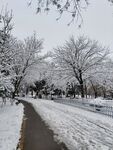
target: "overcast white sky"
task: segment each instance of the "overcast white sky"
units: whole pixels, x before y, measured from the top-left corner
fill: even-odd
[[[76,24],[72,24],[71,26],[67,26],[67,24],[70,20],[69,16],[63,17],[62,17],[60,21],[55,21],[58,16],[58,14],[54,12],[52,12],[48,15],[44,14],[38,15],[35,14],[35,9],[34,7],[30,8],[27,7],[27,1],[29,0],[0,0],[0,8],[5,7],[6,3],[8,5],[8,9],[12,9],[14,17],[13,16],[14,27],[13,34],[20,39],[24,39],[26,36],[30,35],[35,31],[37,32],[40,38],[44,38],[45,42],[44,43],[44,49],[45,51],[52,50],[52,48],[58,46],[56,45],[62,44],[67,40],[68,40],[71,35],[74,35],[76,39],[76,37],[83,34],[88,36],[93,39],[99,40],[103,45],[110,46],[110,47],[113,52],[113,6],[110,5],[107,0],[88,0],[90,1],[90,5],[87,10],[88,11],[84,11],[84,24],[83,24],[81,29],[77,28]]]

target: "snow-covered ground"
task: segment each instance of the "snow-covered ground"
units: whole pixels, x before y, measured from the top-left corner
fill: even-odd
[[[52,101],[47,100],[31,99],[26,98],[28,99],[23,99],[26,100],[32,103],[35,109],[40,115],[42,118],[47,124],[54,132],[55,134],[55,138],[60,141],[63,141],[67,146],[70,150],[113,150],[113,119],[106,116],[105,116],[84,110],[74,107],[69,106],[62,104],[56,103]]]
[[[99,97],[95,99],[87,99],[87,102],[91,103],[96,104],[107,106],[113,106],[113,100],[102,99],[104,98],[101,97]]]
[[[0,105],[0,150],[16,150],[16,147],[19,141],[20,135],[21,126],[22,122],[23,114],[23,106],[24,105],[20,104],[18,106],[14,104],[12,107],[8,101],[6,105],[2,107]],[[1,98],[0,100],[1,102]]]
[[[94,104],[106,106],[113,106],[113,100],[107,100],[107,98],[105,99],[101,98],[103,97],[93,98],[89,98],[85,99],[87,98],[82,99],[80,98],[75,99],[65,98],[64,96],[63,100],[69,101],[73,100],[71,101],[76,101],[81,102]]]
[[[77,99],[70,99],[68,98],[69,99],[66,98],[53,100],[56,102],[72,106],[80,108],[91,111],[102,114],[106,115],[113,118],[113,100],[106,100],[100,97],[99,97],[95,99],[91,98],[93,99],[86,98],[88,99],[83,98],[85,99],[79,99],[81,98]]]

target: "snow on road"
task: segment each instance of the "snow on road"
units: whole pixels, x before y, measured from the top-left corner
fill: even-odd
[[[53,131],[54,129],[55,137],[58,141],[63,141],[67,146],[70,150],[113,150],[113,119],[102,115],[91,112],[86,111],[81,109],[69,106],[62,104],[56,103],[52,101],[46,100],[41,100],[37,99],[35,100],[31,99],[27,99],[28,101],[32,103],[35,109],[40,115],[42,118]]]
[[[0,150],[16,150],[17,145],[19,141],[20,135],[21,126],[22,122],[23,114],[23,108],[22,104],[17,105],[19,106],[14,105],[12,106],[8,103],[7,102],[6,106],[0,107]]]

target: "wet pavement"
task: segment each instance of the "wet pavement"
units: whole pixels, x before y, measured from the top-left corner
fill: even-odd
[[[54,135],[53,131],[48,128],[45,124],[44,121],[42,121],[41,117],[38,115],[31,104],[26,102],[22,101],[23,104],[25,108],[24,107],[24,112],[26,120],[24,132],[23,131],[24,135],[24,146],[23,144],[24,150],[68,150],[65,145],[66,144],[61,143],[57,143],[54,139]]]

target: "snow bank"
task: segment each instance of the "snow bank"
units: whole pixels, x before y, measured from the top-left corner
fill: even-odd
[[[77,108],[69,106],[63,104],[59,104],[52,101],[46,100],[42,100],[36,99],[36,100],[26,98],[28,99],[23,99],[32,103],[35,109],[40,115],[49,127],[53,130],[55,134],[55,138],[60,141],[63,141],[70,150],[113,150],[113,119],[105,116]]]
[[[16,150],[16,147],[18,143],[20,136],[20,131],[22,122],[23,114],[23,106],[24,105],[20,104],[17,106],[14,104],[12,107],[8,102],[7,105],[3,107],[0,107],[0,150]]]

